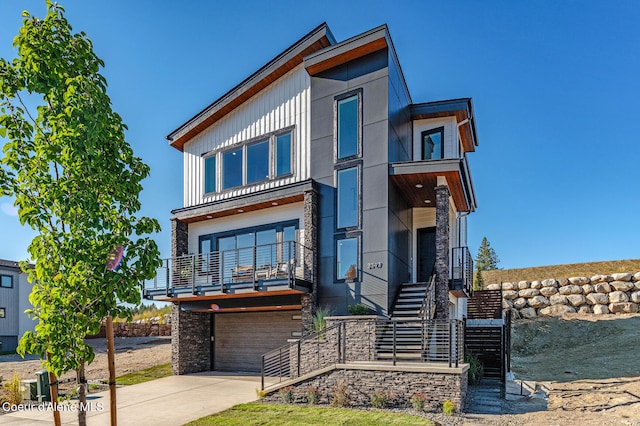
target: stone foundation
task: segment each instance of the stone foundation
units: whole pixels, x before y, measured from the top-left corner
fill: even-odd
[[[172,339],[172,371],[174,375],[180,375],[204,371],[208,371],[211,365],[210,352],[210,314],[185,311],[180,310],[179,304],[174,303],[172,309],[171,333]]]

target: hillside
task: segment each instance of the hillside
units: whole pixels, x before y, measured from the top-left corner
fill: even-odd
[[[610,274],[624,272],[630,272],[632,273],[640,271],[640,259],[632,259],[628,260],[606,261],[556,265],[511,269],[505,269],[486,271],[482,273],[485,284],[505,282],[511,282],[541,280],[549,278],[566,278],[576,276],[592,276],[598,274]]]

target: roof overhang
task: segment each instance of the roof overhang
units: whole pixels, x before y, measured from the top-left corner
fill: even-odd
[[[457,122],[464,151],[469,152],[475,151],[475,147],[479,144],[477,136],[472,100],[471,98],[456,99],[415,104],[410,105],[411,116],[412,120],[415,120],[455,116]]]
[[[188,311],[203,312],[218,312],[216,313],[233,312],[269,311],[282,310],[293,310],[301,308],[300,301],[300,295],[305,293],[300,291],[291,289],[263,292],[258,293],[254,292],[237,294],[221,294],[205,296],[172,297],[156,298],[154,300],[180,303],[181,309]]]
[[[172,219],[187,223],[191,223],[250,212],[303,201],[305,192],[313,189],[312,181],[308,180],[302,182],[282,187],[267,190],[223,200],[172,210]]]
[[[391,163],[389,172],[391,179],[412,207],[436,207],[436,196],[435,189],[438,184],[438,177],[445,178],[456,208],[457,212],[473,212],[476,207],[476,203],[474,191],[466,161],[458,159],[447,159],[443,160],[432,160]]]
[[[323,23],[310,32],[235,87],[165,137],[171,146],[182,151],[185,143],[259,92],[303,62],[305,56],[336,43],[335,40],[326,23]]]
[[[332,68],[386,48],[392,45],[387,26],[383,25],[339,43],[324,48],[308,55],[304,59],[304,65],[308,73],[312,76]]]

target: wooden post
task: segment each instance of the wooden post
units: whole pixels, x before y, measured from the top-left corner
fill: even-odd
[[[49,372],[50,392],[53,409],[54,425],[57,426],[61,426],[60,412],[59,412],[57,407],[58,399],[58,385],[57,376],[53,372]],[[47,352],[47,358],[50,360],[51,354]]]
[[[115,362],[115,358],[114,337],[112,317],[107,315],[106,320],[106,328],[107,350],[108,360],[109,378],[110,400],[110,426],[117,426],[116,401],[116,385]]]

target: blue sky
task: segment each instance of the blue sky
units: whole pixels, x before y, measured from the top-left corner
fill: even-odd
[[[480,145],[469,157],[479,208],[470,216],[469,245],[474,256],[483,236],[487,236],[505,268],[604,260],[640,258],[640,170],[640,138],[636,129],[639,121],[640,67],[640,3],[633,1],[410,1],[386,2],[364,1],[266,1],[252,2],[117,0],[104,1],[68,0],[61,2],[75,31],[85,31],[93,42],[96,53],[103,59],[113,106],[129,127],[127,138],[136,153],[152,168],[141,197],[144,214],[158,218],[164,231],[156,237],[163,256],[170,256],[170,209],[182,206],[182,154],[167,145],[166,135],[320,23],[326,21],[339,42],[383,23],[388,25],[414,102],[473,97]],[[34,233],[21,227],[8,198],[0,198],[0,258],[19,260],[27,257],[27,246]],[[12,40],[21,24],[21,10],[26,9],[38,16],[45,16],[44,0],[1,0],[0,5],[0,57],[13,58]]]

